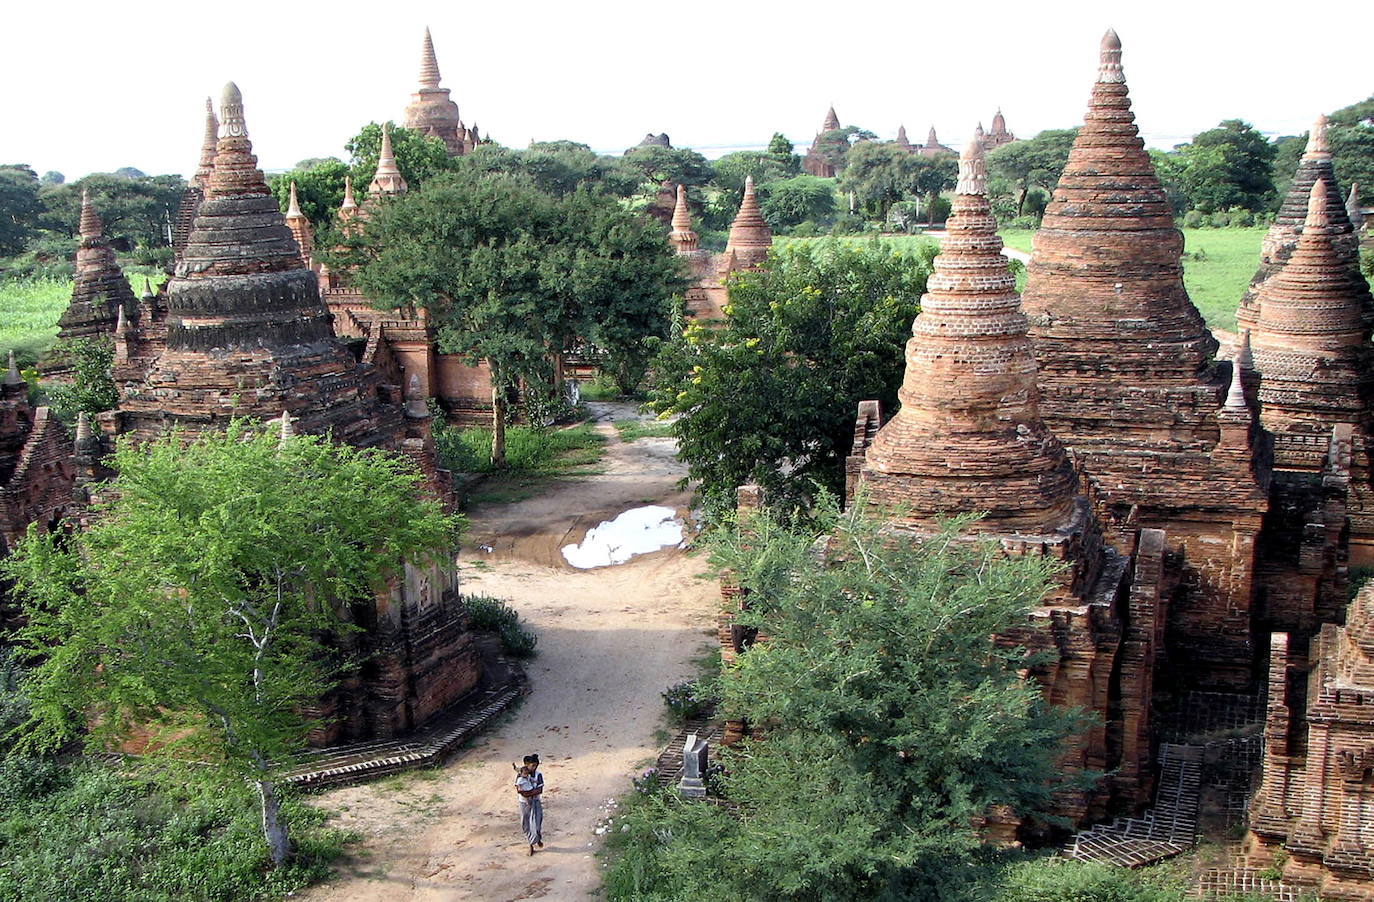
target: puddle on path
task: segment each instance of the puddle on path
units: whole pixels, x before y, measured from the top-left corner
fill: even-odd
[[[565,545],[561,550],[566,561],[573,567],[587,569],[624,563],[636,555],[653,552],[669,546],[681,546],[684,539],[684,528],[674,509],[652,505],[629,509],[612,520],[603,522],[588,531],[582,543]]]

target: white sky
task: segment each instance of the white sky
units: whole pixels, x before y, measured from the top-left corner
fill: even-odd
[[[1303,132],[1318,113],[1347,105],[1374,93],[1374,69],[1364,45],[1374,23],[1374,2],[1337,0],[1310,16],[1301,2],[1270,5],[1167,0],[1096,2],[849,0],[842,2],[602,0],[534,0],[330,2],[36,2],[7,3],[0,46],[0,160],[76,176],[131,165],[150,173],[193,171],[202,135],[203,100],[232,78],[242,88],[250,133],[263,168],[281,170],[308,156],[345,156],[341,145],[367,121],[399,120],[416,84],[423,26],[431,26],[445,87],[451,88],[464,120],[508,146],[564,137],[617,153],[652,131],[716,157],[730,146],[757,146],[781,130],[805,149],[832,101],[841,119],[890,138],[902,122],[918,144],[933,122],[943,143],[960,147],[980,119],[986,127],[1000,104],[1012,130],[1023,136],[1080,123],[1095,71],[1099,38],[1108,25],[1118,29],[1137,119],[1151,145],[1168,147],[1226,118],[1242,118],[1271,135]]]

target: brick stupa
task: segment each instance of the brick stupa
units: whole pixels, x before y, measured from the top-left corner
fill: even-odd
[[[406,193],[409,187],[398,167],[392,144],[390,124],[383,125],[382,139],[376,171],[368,189],[368,199],[395,196]]]
[[[426,27],[423,41],[420,83],[405,111],[404,127],[443,140],[451,155],[461,155],[472,151],[476,143],[476,127],[469,131],[462,122],[457,104],[450,98],[450,90],[440,86],[440,73],[430,31]]]
[[[205,194],[213,168],[218,139],[218,120],[215,114],[212,100],[207,97],[205,126],[200,157],[196,172],[184,190],[173,231],[172,245],[175,259],[179,259],[190,233],[196,211]]]
[[[1337,242],[1347,234],[1334,218],[1330,189],[1323,178],[1310,188],[1308,209],[1300,237],[1287,263],[1263,284],[1258,294],[1258,320],[1252,334],[1253,365],[1257,373],[1261,423],[1274,435],[1274,468],[1319,474],[1325,465],[1332,428],[1339,422],[1353,427],[1350,506],[1351,556],[1357,563],[1374,558],[1374,493],[1371,489],[1369,457],[1374,427],[1374,349],[1370,346],[1371,326],[1363,314],[1372,304],[1367,281],[1346,264]]]
[[[1025,624],[1007,629],[998,642],[1034,651],[1042,662],[1030,669],[1052,703],[1098,710],[1111,691],[1107,674],[1119,673],[1117,689],[1143,710],[1148,708],[1152,687],[1149,648],[1123,650],[1122,639],[1152,632],[1151,607],[1134,612],[1140,621],[1130,633],[1119,620],[1117,605],[1129,561],[1104,545],[1101,528],[1064,449],[1039,417],[1035,362],[1023,313],[988,200],[983,146],[975,138],[964,151],[948,227],[906,349],[900,408],[868,443],[856,432],[857,488],[879,516],[920,535],[936,532],[941,518],[977,510],[985,514],[969,531],[995,537],[1008,554],[1050,557],[1064,564],[1050,593]],[[1060,763],[1064,771],[1113,770],[1118,778],[1093,789],[1060,793],[1052,808],[1073,823],[1101,815],[1110,796],[1136,802],[1148,785],[1150,746],[1144,720],[1100,724],[1070,739]]]
[[[302,433],[332,433],[337,440],[360,446],[392,446],[402,426],[399,408],[379,401],[382,389],[372,372],[359,367],[346,345],[334,337],[328,312],[321,301],[315,273],[305,267],[295,240],[257,165],[246,129],[240,92],[231,82],[222,98],[222,132],[206,197],[200,204],[187,245],[166,293],[167,315],[165,345],[149,364],[143,379],[122,384],[118,431],[143,439],[155,437],[175,425],[191,434],[205,428],[221,428],[231,416],[272,420],[289,410]],[[124,358],[138,357],[138,336],[129,336],[116,351]]]
[[[687,200],[686,189],[684,185],[678,184],[676,192],[676,200],[672,220],[672,228],[669,239],[678,255],[685,256],[697,251],[698,247],[699,237],[692,228],[690,212]]]
[[[1040,371],[1041,411],[1047,425],[1074,453],[1091,480],[1095,505],[1118,548],[1129,548],[1136,527],[1168,528],[1172,552],[1183,552],[1186,591],[1170,603],[1170,644],[1197,664],[1188,676],[1208,685],[1243,687],[1249,683],[1255,537],[1268,501],[1256,473],[1250,423],[1244,412],[1224,420],[1219,416],[1230,378],[1213,360],[1218,345],[1188,297],[1182,281],[1182,237],[1133,119],[1116,32],[1109,31],[1102,40],[1099,70],[1084,123],[1035,239],[1023,302]]]
[[[985,163],[981,146],[972,142],[960,159],[960,174],[948,227],[906,349],[906,373],[899,393],[900,409],[878,433],[868,451],[861,478],[873,504],[906,508],[900,519],[912,527],[932,529],[939,518],[974,509],[987,512],[977,529],[992,533],[1045,535],[1081,527],[1075,476],[1066,452],[1041,421],[1034,359],[1026,323],[986,195]]]
[[[302,259],[307,268],[311,267],[314,250],[313,231],[309,220],[300,209],[296,183],[294,179],[290,184],[288,209],[285,215],[285,222],[295,239],[301,254]]]
[[[114,252],[104,235],[102,222],[87,192],[83,191],[79,225],[80,241],[76,256],[76,267],[72,297],[59,320],[58,341],[96,338],[113,334],[121,308],[132,313],[136,304],[135,297],[127,279],[117,264]],[[71,364],[59,346],[45,358],[41,367],[47,375],[66,371]]]
[[[1339,260],[1358,275],[1359,242],[1340,194],[1326,132],[1327,119],[1321,115],[1310,132],[1307,145],[1294,176],[1291,186],[1262,242],[1260,265],[1236,310],[1239,328],[1253,328],[1259,319],[1260,291],[1262,286],[1280,270],[1296,250],[1307,215],[1312,188],[1320,181],[1326,183],[1328,230]],[[1366,308],[1363,315],[1374,322],[1374,308]]]
[[[772,245],[772,233],[762,217],[752,177],[746,177],[742,203],[730,229],[726,250],[727,255],[733,252],[737,265],[742,268],[756,267],[764,261]]]

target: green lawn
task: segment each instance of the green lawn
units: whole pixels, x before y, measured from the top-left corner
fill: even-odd
[[[50,346],[57,334],[57,323],[71,296],[72,282],[63,280],[32,279],[20,281],[0,281],[0,355],[14,349],[21,366],[32,366],[40,354]]]

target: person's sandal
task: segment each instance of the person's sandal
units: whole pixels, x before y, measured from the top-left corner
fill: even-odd
[[[536,844],[538,847],[542,849],[544,847],[544,843],[540,839]]]
[[[535,853],[535,845],[531,844],[529,848],[529,856],[533,856]]]

